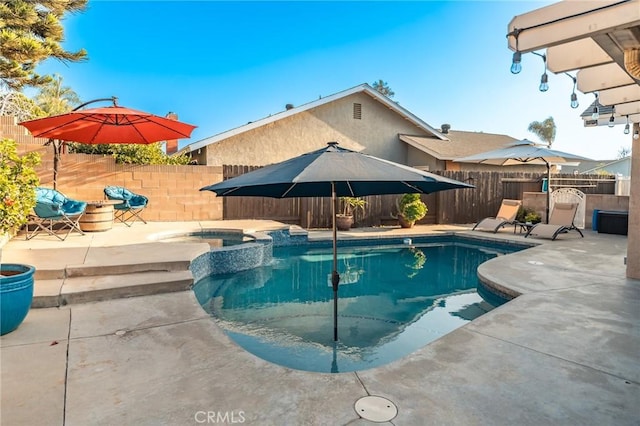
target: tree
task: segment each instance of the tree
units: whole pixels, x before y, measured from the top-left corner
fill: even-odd
[[[74,143],[70,144],[70,152],[76,153],[95,154],[112,155],[115,159],[117,163],[133,164],[156,165],[187,165],[191,158],[184,154],[176,156],[169,156],[164,153],[161,146],[162,142],[148,144],[101,144],[97,145]]]
[[[0,2],[0,88],[7,89],[20,90],[25,86],[32,86],[37,87],[50,81],[50,76],[41,76],[35,72],[36,66],[42,61],[50,58],[54,58],[64,62],[70,61],[77,62],[86,58],[86,52],[83,48],[75,52],[65,51],[60,44],[64,39],[64,31],[60,21],[64,14],[78,12],[84,10],[88,0],[11,0]]]
[[[55,74],[46,82],[39,86],[39,91],[35,98],[35,102],[40,109],[48,116],[63,114],[73,110],[75,105],[80,104],[80,100],[76,93],[70,87],[62,85],[63,79],[60,75]],[[63,150],[65,142],[58,140],[50,139],[45,145],[52,144],[54,155],[53,188],[57,188],[58,167],[60,159],[60,154]]]
[[[390,98],[392,98],[395,94],[388,85],[388,84],[381,79],[372,84],[372,86],[375,90],[384,95]]]
[[[51,80],[39,88],[39,92],[35,98],[36,104],[49,116],[57,115],[67,113],[81,103],[79,98],[75,91],[69,87],[62,85],[63,79],[60,75],[54,74]]]
[[[25,121],[46,116],[47,114],[38,107],[34,101],[23,94],[23,93],[12,90],[4,92],[0,91],[0,116],[14,116],[18,122]]]
[[[541,122],[535,121],[529,124],[528,131],[532,132],[537,136],[543,141],[547,143],[549,148],[551,147],[555,139],[556,133],[556,126],[553,117],[550,117]]]

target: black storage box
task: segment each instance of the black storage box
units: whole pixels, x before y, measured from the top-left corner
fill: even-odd
[[[597,214],[597,232],[600,233],[627,235],[628,233],[628,211],[599,211]]]

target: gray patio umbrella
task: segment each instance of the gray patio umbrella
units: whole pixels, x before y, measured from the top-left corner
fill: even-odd
[[[547,171],[547,193],[546,220],[548,223],[549,217],[550,195],[550,179],[551,173],[550,164],[573,163],[583,161],[591,161],[588,158],[551,149],[544,145],[540,145],[526,139],[522,139],[506,147],[456,159],[455,162],[466,162],[505,166],[509,165],[526,164],[542,164],[546,165]]]
[[[199,190],[210,190],[221,196],[258,196],[276,198],[307,197],[332,197],[333,269],[331,276],[334,295],[334,340],[338,341],[337,324],[337,310],[339,275],[337,271],[337,236],[335,215],[337,208],[338,197],[346,196],[355,197],[371,195],[415,193],[427,194],[443,190],[474,187],[471,185],[386,160],[339,147],[337,142],[329,142],[328,147],[253,171],[219,183],[204,187]]]

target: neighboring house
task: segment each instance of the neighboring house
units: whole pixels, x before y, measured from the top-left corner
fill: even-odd
[[[502,171],[513,172],[524,171],[531,172],[546,171],[545,166],[521,165],[512,165],[504,167],[492,165],[454,162],[455,159],[501,148],[517,141],[513,138],[505,135],[478,132],[450,131],[448,125],[442,125],[441,133],[448,139],[444,140],[438,140],[434,138],[406,135],[399,135],[399,139],[410,145],[408,165],[424,170],[483,171]]]
[[[608,174],[624,176],[630,176],[631,170],[631,155],[623,158],[614,160],[584,161],[575,166],[565,165],[562,166],[562,173],[589,174],[605,173]]]
[[[451,131],[443,124],[444,130],[434,128],[389,98],[381,94],[366,83],[352,88],[297,107],[288,104],[284,111],[190,144],[181,149],[178,153],[188,153],[200,165],[247,165],[260,166],[276,163],[324,147],[331,141],[337,141],[341,146],[399,163],[430,170],[500,170],[501,167],[459,163],[451,163],[454,158],[498,148],[516,140],[508,136],[469,132]],[[509,166],[509,171],[537,171],[540,166]]]

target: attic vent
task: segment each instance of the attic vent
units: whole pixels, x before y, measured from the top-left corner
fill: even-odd
[[[362,105],[359,103],[354,103],[353,106],[353,118],[356,119],[361,120],[362,118]]]
[[[285,105],[286,110],[290,110],[294,108],[294,105],[290,103],[289,103]]]
[[[448,134],[451,127],[451,125],[449,124],[442,124],[441,127],[441,132],[444,134]]]

